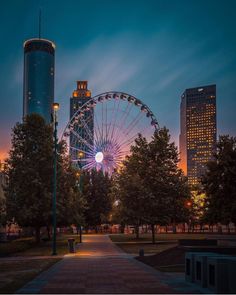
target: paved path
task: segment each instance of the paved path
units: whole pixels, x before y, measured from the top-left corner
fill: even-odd
[[[67,256],[48,270],[44,272],[22,288],[16,293],[57,293],[71,294],[90,293],[106,293],[110,294],[119,293],[134,294],[161,293],[200,293],[199,290],[194,290],[192,286],[184,283],[182,275],[170,275],[159,272],[148,266],[136,260],[131,256],[123,252],[114,244],[110,240],[108,236],[100,235],[91,235],[83,237],[83,243],[78,245],[77,254],[65,255]]]

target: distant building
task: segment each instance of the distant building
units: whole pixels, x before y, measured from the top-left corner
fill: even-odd
[[[188,177],[188,183],[191,185],[195,185],[199,183],[201,176],[206,172],[206,164],[208,161],[213,159],[213,154],[216,149],[216,138],[217,134],[216,125],[216,85],[210,85],[185,90],[181,97],[180,116],[180,130],[181,130],[179,139],[180,153],[180,166]]]
[[[78,114],[77,121],[79,117],[79,122],[74,129],[74,133],[70,133],[70,152],[71,160],[75,163],[75,166],[78,166],[76,161],[79,159],[86,158],[89,151],[87,146],[83,143],[86,141],[89,145],[93,146],[94,130],[94,112],[93,108],[89,109]],[[77,81],[77,89],[73,91],[72,97],[70,99],[70,120],[78,110],[87,102],[91,99],[91,92],[88,88],[88,84],[87,81]],[[83,161],[81,161],[79,165],[83,166]]]
[[[23,116],[34,113],[40,114],[44,118],[47,123],[51,123],[51,116],[52,104],[54,101],[54,86],[55,64],[55,44],[51,41],[43,39],[31,39],[24,42],[24,72],[23,95]]]

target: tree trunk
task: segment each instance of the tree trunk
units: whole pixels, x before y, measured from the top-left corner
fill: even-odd
[[[218,234],[222,234],[222,226],[220,225],[218,225]]]
[[[51,240],[51,237],[50,228],[47,224],[46,230],[47,228],[47,231],[48,239]]]
[[[121,233],[124,234],[125,229],[125,225],[123,224],[121,224],[120,229]]]
[[[174,220],[173,225],[173,229],[172,230],[175,235],[176,233],[176,224]]]
[[[136,239],[139,239],[139,226],[137,224],[135,227]]]
[[[40,227],[35,227],[35,237],[36,243],[40,243]]]
[[[79,229],[80,239],[80,243],[82,243],[82,229],[81,225],[79,225]]]
[[[155,225],[153,224],[151,224],[152,238],[152,243],[155,244]]]

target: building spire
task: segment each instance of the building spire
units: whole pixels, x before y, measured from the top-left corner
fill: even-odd
[[[41,7],[39,10],[39,39],[41,39]]]

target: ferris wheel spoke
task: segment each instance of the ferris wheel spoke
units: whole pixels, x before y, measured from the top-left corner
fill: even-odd
[[[116,101],[114,98],[114,102],[112,110],[111,119],[109,124],[108,131],[106,136],[107,140],[111,139],[109,137],[110,129],[113,123],[114,116],[115,110]]]
[[[83,166],[84,169],[93,169],[96,164],[96,163],[91,162]]]
[[[126,106],[125,110],[122,111],[122,115],[120,119],[120,121],[121,125],[119,126],[125,125],[123,126],[125,126],[126,119],[129,108],[131,109],[132,108],[132,104],[128,103]],[[117,133],[116,135],[117,131],[114,136],[115,138],[116,140],[117,138]]]
[[[90,144],[83,138],[74,130],[71,130],[71,131],[79,140],[81,142],[91,149],[92,150],[93,150],[93,146]]]
[[[106,106],[105,118],[106,117],[105,123],[106,125],[105,124],[106,131],[105,135],[106,141],[108,140],[107,135],[107,103]]]
[[[127,107],[126,108],[124,115],[123,120],[119,121],[121,122],[120,128],[122,126],[125,126],[127,119],[130,114],[132,109],[133,109],[134,104],[133,103],[129,103]],[[118,134],[117,134],[115,139],[118,140],[119,138],[119,131]]]
[[[101,126],[102,131],[102,139],[103,137],[103,102],[102,105],[102,121],[101,119],[102,123],[101,121],[102,127]]]
[[[137,133],[127,140],[121,143],[120,145],[121,149],[123,146],[131,144],[135,139],[136,138],[137,138],[139,134],[141,134],[147,130],[148,129],[150,129],[150,126],[145,127],[142,131],[137,132]]]
[[[128,136],[132,130],[141,118],[143,114],[141,111],[136,115],[136,116],[130,123],[127,128],[127,130],[126,135]]]
[[[123,124],[125,125],[128,117],[129,116],[131,111],[134,106],[134,104],[130,102],[129,105],[129,107],[125,117],[124,118]]]
[[[113,137],[114,130],[116,123],[119,112],[120,108],[120,104],[121,100],[119,98],[117,109],[115,113],[115,116],[112,130],[111,137],[112,139]]]
[[[75,150],[79,152],[81,152],[85,154],[86,155],[87,154],[91,156],[95,155],[94,154],[91,150],[87,151],[84,149],[79,148],[72,146],[70,146],[70,149]]]
[[[89,136],[91,140],[92,143],[94,139],[94,136],[93,136],[91,131],[86,121],[86,119],[85,121],[82,117],[81,120],[81,121],[83,124],[81,128],[85,127],[83,128],[85,128],[87,133]],[[92,116],[91,117],[92,119]]]
[[[98,136],[100,137],[97,137],[97,139],[102,138],[102,134],[100,129],[98,119],[95,113],[94,112],[95,123],[96,123],[94,127],[96,127],[93,129],[96,129],[97,126]]]
[[[88,126],[88,130],[89,129],[89,125],[87,125],[92,121],[94,121],[94,110],[93,112],[93,116],[89,116],[88,118],[84,119],[82,118],[81,122],[82,121],[81,129],[82,128],[86,125]],[[96,139],[99,138],[98,133],[97,135],[97,131],[94,125],[94,122],[92,122],[93,126],[93,130],[94,134],[93,135],[90,130],[90,136],[92,142],[95,143],[96,143]],[[91,121],[90,120],[91,118]]]

